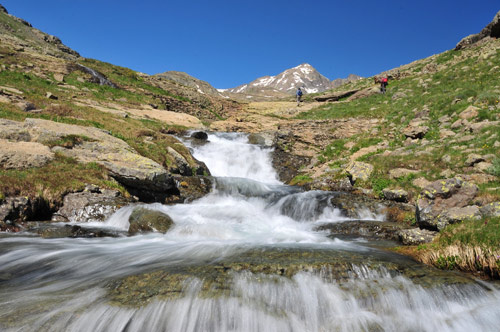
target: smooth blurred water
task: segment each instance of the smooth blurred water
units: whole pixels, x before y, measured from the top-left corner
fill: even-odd
[[[211,134],[207,145],[191,146],[195,157],[205,162],[216,179],[214,189],[209,195],[188,204],[169,205],[151,204],[141,206],[167,213],[176,223],[166,234],[144,234],[131,237],[84,239],[44,239],[26,234],[0,236],[0,330],[13,331],[429,331],[497,331],[500,324],[500,294],[492,285],[478,282],[454,284],[436,279],[430,286],[418,282],[389,265],[396,260],[399,267],[419,268],[417,264],[399,256],[366,246],[362,242],[335,239],[313,229],[321,222],[349,222],[329,201],[334,193],[318,191],[305,192],[282,184],[271,166],[270,150],[247,144],[245,134]],[[305,270],[290,277],[246,271],[233,272],[227,286],[230,291],[220,296],[206,296],[203,292],[203,280],[194,276],[186,281],[181,296],[169,299],[155,298],[137,307],[112,304],[109,298],[109,284],[124,277],[160,270],[175,271],[240,259],[244,261],[248,251],[291,249],[308,254],[319,250],[331,253],[332,265],[345,264],[349,269],[341,280],[326,267],[322,271]],[[137,204],[119,209],[106,223],[92,225],[127,230],[129,216]],[[384,216],[369,214],[360,210],[360,217],[381,221]]]

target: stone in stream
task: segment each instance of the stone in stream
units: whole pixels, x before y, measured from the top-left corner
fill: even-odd
[[[129,218],[130,227],[128,231],[130,235],[134,235],[140,233],[151,232],[155,232],[166,233],[173,224],[173,220],[166,214],[159,211],[151,210],[144,208],[135,208]]]
[[[392,240],[399,240],[398,231],[406,230],[411,227],[403,223],[372,221],[354,220],[351,221],[328,223],[319,226],[314,230],[323,231],[329,231],[330,236],[341,235],[359,236],[371,238],[378,238]]]

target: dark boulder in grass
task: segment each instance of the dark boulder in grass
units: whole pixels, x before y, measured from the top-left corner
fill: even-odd
[[[129,218],[129,222],[130,226],[128,231],[130,235],[134,235],[140,233],[155,232],[166,233],[173,224],[173,220],[166,214],[159,211],[146,209],[147,208],[137,207],[132,213]]]

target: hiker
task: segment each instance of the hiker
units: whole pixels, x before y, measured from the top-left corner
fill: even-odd
[[[300,106],[301,98],[303,94],[303,93],[300,87],[298,87],[296,94],[297,102],[297,106]]]
[[[380,81],[379,79],[381,85],[380,90],[382,94],[385,94],[386,90],[386,86],[388,85],[388,78],[386,77],[382,77],[381,79],[380,77]]]

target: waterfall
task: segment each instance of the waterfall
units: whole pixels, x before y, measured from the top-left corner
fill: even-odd
[[[174,225],[166,234],[152,233],[129,237],[82,239],[45,239],[28,234],[0,234],[0,331],[323,331],[497,331],[500,324],[500,293],[495,284],[477,281],[456,273],[431,269],[405,257],[378,248],[376,242],[335,238],[316,230],[316,225],[327,222],[350,222],[330,202],[335,193],[320,191],[305,192],[281,183],[271,165],[270,149],[249,144],[244,134],[211,134],[207,143],[198,146],[185,140],[196,158],[204,162],[216,178],[213,192],[188,204],[137,204],[124,207],[100,226],[128,230],[128,217],[137,206],[164,212],[173,219]],[[370,215],[370,219],[381,220],[382,216]]]

